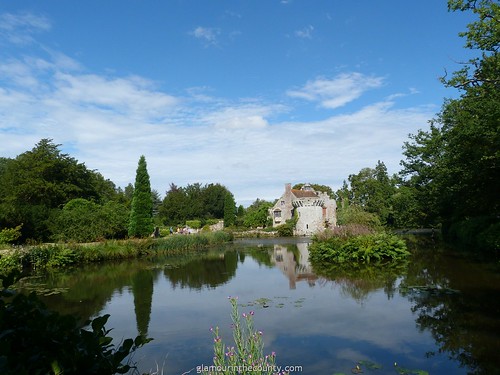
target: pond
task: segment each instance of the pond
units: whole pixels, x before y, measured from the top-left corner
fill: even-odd
[[[473,261],[451,252],[429,239],[426,244],[411,242],[414,254],[407,265],[385,269],[362,268],[348,272],[341,271],[325,276],[318,275],[308,262],[308,238],[289,239],[244,239],[206,252],[173,257],[161,256],[115,263],[105,263],[24,279],[21,286],[26,290],[36,289],[50,307],[61,312],[78,315],[83,320],[103,314],[112,314],[107,325],[116,343],[125,338],[145,334],[155,339],[139,350],[134,357],[141,372],[170,374],[197,373],[196,366],[212,365],[213,340],[210,327],[219,326],[226,344],[232,343],[229,296],[237,296],[241,312],[254,311],[255,328],[264,332],[265,354],[276,352],[278,366],[293,366],[299,374],[350,374],[358,363],[365,373],[383,374],[416,373],[418,369],[433,374],[500,373],[500,276],[497,265]]]

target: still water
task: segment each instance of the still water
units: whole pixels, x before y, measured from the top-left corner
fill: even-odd
[[[116,343],[125,338],[145,334],[155,339],[134,354],[141,372],[157,372],[167,374],[197,373],[196,366],[212,365],[212,335],[209,328],[219,326],[225,343],[232,344],[229,296],[237,296],[241,312],[254,311],[255,328],[264,332],[265,354],[276,352],[278,366],[298,366],[296,374],[348,374],[361,362],[364,373],[391,374],[422,370],[432,374],[500,373],[500,277],[498,266],[471,260],[445,250],[429,239],[425,244],[413,244],[414,255],[409,263],[392,269],[363,268],[348,272],[339,271],[328,275],[319,275],[308,262],[308,239],[260,239],[238,240],[231,244],[202,253],[172,257],[165,256],[115,263],[106,263],[24,280],[24,288],[38,290],[50,307],[64,313],[76,314],[83,320],[105,314],[111,314],[108,324]]]

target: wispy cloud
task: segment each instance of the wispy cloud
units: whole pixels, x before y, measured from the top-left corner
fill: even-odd
[[[391,102],[375,103],[348,114],[339,114],[320,121],[276,121],[280,116],[294,110],[292,106],[269,101],[228,99],[212,97],[209,90],[202,89],[194,90],[196,94],[183,97],[175,97],[157,89],[153,83],[141,77],[111,77],[64,70],[50,59],[43,65],[38,58],[36,65],[28,65],[28,61],[18,62],[17,70],[29,73],[30,81],[4,82],[0,84],[0,133],[3,139],[0,156],[13,156],[30,148],[41,138],[49,138],[70,148],[72,156],[98,170],[121,187],[133,181],[135,168],[139,155],[146,155],[154,188],[163,193],[171,181],[181,185],[197,182],[220,182],[234,192],[239,202],[249,203],[256,198],[272,199],[279,195],[285,182],[296,182],[298,178],[335,187],[340,185],[347,175],[367,166],[374,166],[377,160],[383,160],[391,171],[398,167],[401,144],[410,132],[425,123],[429,116],[427,109],[411,108],[396,111]],[[309,95],[326,96],[331,100],[332,95],[317,89],[308,91]],[[39,66],[51,66],[43,71]]]
[[[299,30],[296,30],[295,33],[296,36],[303,39],[312,39],[314,28],[312,25],[309,25]]]
[[[308,181],[338,187],[348,175],[368,166],[374,166],[377,160],[383,160],[390,171],[395,172],[398,167],[401,146],[408,134],[422,126],[433,113],[427,108],[395,109],[392,100],[380,101],[317,121],[293,121],[294,102],[290,97],[319,103],[326,108],[337,108],[361,96],[365,91],[383,86],[384,78],[348,72],[331,78],[317,78],[306,83],[303,87],[289,91],[273,99],[215,97],[211,87],[186,88],[185,95],[171,95],[152,81],[137,75],[127,76],[90,73],[77,61],[61,52],[40,48],[20,58],[0,59],[0,156],[12,157],[29,149],[42,138],[50,138],[63,145],[63,150],[122,187],[133,181],[137,160],[141,154],[146,155],[153,188],[163,193],[171,181],[177,184],[219,182],[227,186],[241,203],[249,203],[256,198],[273,199],[280,196],[284,182]],[[193,36],[215,44],[218,32],[200,28]]]
[[[220,35],[220,31],[218,28],[214,28],[198,26],[193,30],[190,32],[190,36],[191,35],[198,39],[203,41],[205,45],[205,46],[216,45],[218,44],[218,36]]]
[[[11,43],[18,44],[25,44],[33,41],[33,34],[43,31],[47,31],[51,28],[51,24],[47,18],[42,16],[29,13],[22,13],[16,14],[8,13],[0,14],[0,37]]]
[[[340,107],[360,97],[366,90],[377,88],[382,86],[384,79],[381,77],[367,76],[356,72],[351,73],[344,73],[340,74],[335,77],[330,79],[322,77],[307,82],[302,88],[287,91],[288,96],[312,101],[319,102],[322,107],[333,109]]]

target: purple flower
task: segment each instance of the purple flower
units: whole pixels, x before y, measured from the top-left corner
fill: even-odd
[[[254,316],[252,315],[254,315],[254,311],[250,311],[250,315]]]

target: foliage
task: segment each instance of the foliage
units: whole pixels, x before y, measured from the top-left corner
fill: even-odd
[[[200,183],[190,184],[185,187],[179,187],[172,182],[159,209],[159,216],[165,225],[179,226],[184,224],[188,220],[201,220],[204,226],[207,220],[216,219],[222,219],[224,216],[224,203],[226,194],[230,192],[223,185],[217,184],[207,184],[203,186]]]
[[[326,185],[316,184],[308,184],[317,192],[322,192],[327,193],[330,198],[334,198],[335,197],[335,193],[333,191],[330,187]],[[293,186],[292,189],[300,190],[305,184],[303,183],[298,183]]]
[[[14,228],[5,228],[1,230],[0,231],[0,244],[12,243],[13,242],[17,240],[21,235],[22,224],[20,225],[19,225]]]
[[[290,237],[294,235],[294,232],[295,228],[298,218],[297,216],[292,217],[294,218],[285,221],[285,223],[276,227],[277,232],[280,237]]]
[[[483,250],[488,249],[496,252],[500,255],[500,224],[497,218],[489,217],[475,217],[453,223],[446,234],[448,240],[460,243],[463,247]]]
[[[144,155],[142,155],[139,160],[137,169],[132,202],[128,232],[129,236],[141,238],[148,237],[153,231],[153,222],[152,218],[153,212],[153,203],[149,175],[147,169],[147,164]]]
[[[18,248],[0,258],[0,275],[5,275],[13,271],[22,271],[25,267],[37,270],[64,267],[84,263],[98,262],[105,260],[127,259],[164,252],[171,253],[177,253],[194,250],[200,250],[215,245],[221,244],[233,240],[232,234],[224,231],[218,231],[192,235],[177,235],[160,238],[156,240],[150,239],[119,241],[113,240],[100,243],[84,245],[80,244],[66,244],[33,246],[28,248]]]
[[[467,31],[458,34],[466,39],[465,47],[474,50],[478,50],[482,52],[480,57],[475,57],[471,59],[463,65],[462,69],[454,72],[451,78],[443,77],[442,81],[447,85],[466,90],[479,85],[493,85],[497,87],[500,83],[500,77],[498,73],[500,67],[499,63],[498,50],[500,38],[500,6],[496,0],[448,0],[448,9],[451,11],[471,11],[478,16],[478,20],[470,23]]]
[[[479,18],[468,25],[468,30],[459,34],[466,39],[466,48],[478,50],[478,56],[463,64],[463,68],[455,72],[451,78],[444,77],[443,81],[447,86],[458,88],[462,93],[458,99],[446,100],[439,114],[431,121],[429,131],[420,130],[417,134],[410,136],[410,141],[405,143],[402,175],[405,179],[404,184],[409,187],[414,194],[418,222],[422,225],[434,225],[442,224],[445,233],[457,223],[484,217],[498,218],[500,203],[498,199],[498,189],[500,182],[499,160],[500,155],[500,59],[498,52],[500,41],[500,7],[497,2],[490,0],[450,0],[447,5],[451,11],[471,11]],[[480,231],[470,234],[474,237],[480,235]]]
[[[187,226],[194,229],[200,229],[201,227],[201,221],[199,220],[187,220],[186,222],[186,226]]]
[[[273,205],[273,203],[265,200],[256,199],[246,210],[243,221],[243,225],[248,228],[265,227],[272,224],[268,211]]]
[[[235,225],[236,219],[236,205],[233,194],[229,192],[227,192],[224,199],[224,227],[230,227]]]
[[[342,188],[336,193],[340,211],[344,210],[345,216],[352,215],[349,207],[356,206],[360,208],[352,212],[352,214],[360,214],[363,212],[371,213],[379,219],[372,219],[384,224],[393,225],[393,211],[391,199],[396,191],[396,182],[394,178],[390,178],[387,173],[387,168],[383,162],[378,161],[375,168],[364,168],[357,174],[351,174],[348,179],[349,183],[345,181]],[[343,219],[339,213],[339,224]],[[347,223],[353,221],[346,217]]]
[[[5,374],[106,374],[126,373],[135,367],[130,361],[130,355],[142,346],[152,340],[141,336],[131,339],[125,339],[119,347],[115,347],[109,334],[110,330],[104,327],[110,315],[98,317],[86,323],[91,330],[81,329],[74,317],[67,315],[61,315],[48,309],[38,298],[35,293],[24,295],[7,289],[13,277],[2,277],[3,288],[0,294],[0,373]],[[129,360],[124,364],[122,363],[128,356]]]
[[[268,355],[264,355],[263,349],[262,332],[255,330],[253,323],[253,318],[254,312],[243,313],[244,324],[242,324],[238,307],[237,298],[233,297],[229,297],[232,309],[231,311],[232,327],[234,346],[226,346],[219,334],[219,328],[210,328],[213,334],[214,348],[213,366],[201,369],[205,375],[220,374],[229,375],[245,373],[246,374],[276,374],[276,356],[274,352]]]
[[[19,155],[14,159],[0,158],[0,227],[14,228],[23,223],[20,240],[22,243],[30,239],[36,241],[46,241],[51,239],[54,227],[52,220],[60,212],[61,208],[72,199],[81,198],[101,204],[110,201],[116,201],[122,198],[111,181],[105,179],[101,174],[90,170],[83,164],[68,155],[61,152],[58,145],[54,144],[51,139],[42,139],[34,148]]]
[[[118,238],[123,238],[127,235],[128,217],[129,211],[124,204],[113,201],[108,201],[103,205],[81,198],[77,198],[68,202],[58,214],[52,219],[52,225],[53,239],[57,241],[91,242],[105,239]]]
[[[367,226],[373,228],[379,228],[381,225],[379,217],[376,214],[368,212],[359,206],[355,205],[345,205],[337,209],[337,224],[341,226],[350,225],[358,225]]]
[[[348,231],[341,233],[331,231],[329,235],[323,233],[322,237],[315,236],[309,249],[310,257],[310,261],[317,264],[328,263],[346,264],[369,263],[378,263],[396,260],[403,260],[410,254],[407,250],[405,242],[399,237],[395,235],[383,232],[358,235]]]

